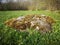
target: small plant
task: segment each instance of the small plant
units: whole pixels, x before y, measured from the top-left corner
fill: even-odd
[[[42,11],[0,11],[0,45],[60,45],[60,13],[55,12],[53,11],[54,12],[48,11],[40,10]],[[20,17],[23,16],[23,17],[27,15],[28,14],[32,14],[30,15],[36,14],[45,14],[45,15],[50,17],[54,19],[55,21],[56,19],[56,23],[52,26],[52,28],[51,32],[48,32],[43,34],[38,31],[34,29],[29,28],[31,29],[26,29],[29,31],[27,32],[21,31],[17,31],[17,29],[13,28],[9,27],[11,26],[4,25],[4,22],[7,20],[8,21],[13,18],[15,17],[16,18],[20,16]],[[41,15],[39,15],[39,16],[40,16]],[[29,17],[29,16],[28,15],[28,17]],[[26,19],[27,19],[27,18],[26,17]],[[49,20],[48,19],[48,21],[49,21]]]

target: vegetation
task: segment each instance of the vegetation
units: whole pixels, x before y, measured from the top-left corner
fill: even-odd
[[[49,10],[60,10],[60,0],[15,0],[15,3],[14,0],[7,0],[4,2],[4,0],[1,0],[0,3],[0,10],[42,10],[40,9],[44,10],[48,9]],[[3,1],[4,3],[2,3]]]
[[[54,11],[50,12],[52,11],[44,11],[40,10],[42,11],[0,11],[0,45],[60,45],[60,13],[59,13],[56,11],[52,12]],[[46,16],[50,16],[56,20],[56,22],[54,26],[53,25],[53,29],[52,32],[43,34],[37,31],[30,29],[29,28],[29,32],[24,32],[16,31],[16,29],[14,29],[5,25],[4,24],[5,21],[14,17],[22,16],[23,15],[27,15],[28,14],[45,14]]]

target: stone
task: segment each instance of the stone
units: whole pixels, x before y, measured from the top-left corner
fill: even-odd
[[[41,15],[27,15],[25,16],[21,16],[17,18],[13,18],[6,21],[5,24],[6,25],[10,27],[15,28],[17,30],[26,30],[28,28],[29,29],[30,28],[41,31],[46,32],[50,31],[51,29],[52,31],[52,24],[56,23],[55,22],[55,20],[49,16]]]

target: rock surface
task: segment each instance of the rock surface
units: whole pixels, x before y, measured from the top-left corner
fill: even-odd
[[[56,22],[51,18],[51,17],[43,15],[29,15],[25,16],[21,16],[17,18],[13,18],[6,21],[5,24],[10,27],[14,28],[18,30],[26,30],[28,28],[36,29],[37,30],[45,32],[52,30],[52,24]]]

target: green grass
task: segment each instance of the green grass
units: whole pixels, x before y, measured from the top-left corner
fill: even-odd
[[[55,12],[57,11],[50,12],[52,11],[0,11],[0,45],[60,45],[60,13]],[[29,28],[29,32],[24,32],[16,31],[15,29],[8,27],[5,25],[4,24],[5,21],[11,18],[17,17],[25,15],[29,15],[27,14],[45,14],[47,16],[51,16],[52,18],[56,20],[56,22],[54,26],[53,25],[53,29],[52,32],[43,34],[37,31],[30,29]]]

